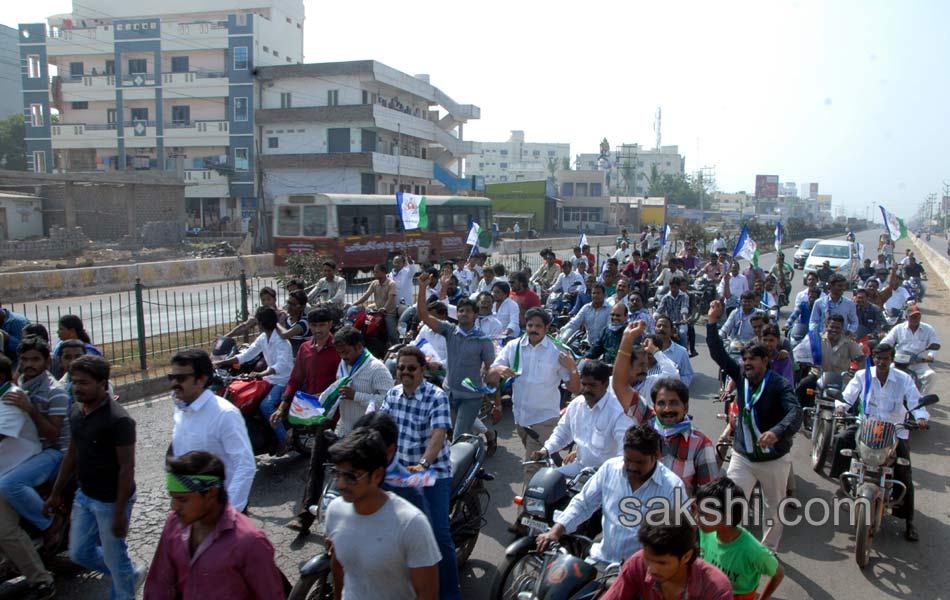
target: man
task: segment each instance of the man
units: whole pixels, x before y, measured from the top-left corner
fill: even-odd
[[[772,526],[766,528],[763,543],[775,551],[780,541],[783,525],[778,516],[778,504],[786,495],[786,486],[791,465],[790,451],[792,440],[802,421],[802,411],[790,383],[780,376],[771,377],[769,350],[761,344],[753,344],[743,348],[741,368],[726,352],[716,324],[723,311],[722,302],[713,301],[708,314],[707,342],[712,358],[737,384],[736,404],[741,418],[736,420],[733,452],[727,475],[743,489],[744,494],[749,497],[756,483],[760,485],[765,503],[766,518],[771,520]]]
[[[468,261],[461,263],[453,273],[458,280],[461,292],[466,295],[469,294],[472,289],[474,289],[477,277],[472,265],[474,259],[471,256]]]
[[[734,260],[723,276],[723,278],[718,287],[718,294],[723,297],[726,305],[729,309],[733,309],[738,305],[743,294],[751,290],[750,283],[745,275],[740,274],[739,260]]]
[[[859,344],[843,335],[844,319],[839,315],[830,315],[824,333],[811,332],[794,348],[794,356],[801,369],[812,367],[807,376],[803,377],[795,389],[802,407],[814,405],[813,394],[808,392],[816,389],[819,376],[823,373],[843,373],[849,370],[852,361],[864,360],[863,350]]]
[[[254,313],[262,332],[247,348],[233,358],[218,361],[213,365],[217,368],[228,367],[233,368],[254,361],[262,354],[268,367],[263,371],[250,373],[251,377],[264,380],[272,386],[266,397],[261,401],[260,410],[265,419],[269,419],[280,403],[285,388],[290,378],[294,363],[294,358],[290,342],[282,337],[277,330],[277,313],[273,308],[261,307]],[[283,456],[288,451],[288,433],[282,422],[278,420],[274,429],[279,447],[273,452],[277,456]]]
[[[841,400],[835,402],[836,415],[842,416],[858,401],[860,414],[865,418],[901,425],[910,411],[921,429],[928,429],[929,412],[923,407],[919,407],[920,395],[911,377],[897,368],[892,368],[895,348],[886,341],[877,345],[873,353],[874,366],[857,372],[845,389]],[[913,522],[914,514],[914,489],[910,461],[909,434],[906,429],[898,428],[896,455],[898,459],[904,459],[905,463],[897,462],[893,465],[893,477],[907,487],[902,503],[893,509],[894,516],[906,520],[905,539],[916,542],[920,536]],[[829,474],[832,479],[838,480],[843,472],[848,470],[851,459],[841,454],[843,449],[856,447],[855,437],[859,426],[854,423],[835,437],[832,466]]]
[[[875,267],[871,263],[871,258],[867,258],[863,260],[863,265],[858,272],[858,276],[861,282],[865,282],[869,279],[875,275],[876,271]]]
[[[295,395],[299,391],[313,395],[320,395],[335,381],[341,358],[336,349],[331,331],[333,319],[329,309],[319,308],[308,312],[308,324],[313,337],[300,347],[280,404],[271,417],[271,425],[275,427],[285,419]],[[308,508],[316,502],[323,490],[325,467],[329,445],[325,432],[334,428],[337,422],[336,418],[314,427],[314,445],[311,455],[306,486],[300,512],[297,517],[288,524],[289,528],[304,533],[308,531],[314,519]]]
[[[484,274],[478,282],[470,296],[474,299],[483,292],[491,293],[492,288],[496,280],[495,272],[493,268],[488,268],[484,270]]]
[[[627,295],[627,303],[630,313],[629,322],[639,321],[643,321],[646,326],[644,333],[650,333],[654,331],[655,321],[649,310],[644,307],[643,295],[639,292],[633,291]]]
[[[407,346],[399,351],[397,366],[398,384],[389,391],[379,410],[392,416],[398,426],[397,456],[400,464],[410,472],[430,471],[435,480],[434,485],[422,487],[429,510],[430,523],[442,557],[439,563],[439,597],[443,599],[459,599],[460,595],[456,553],[449,525],[450,499],[453,476],[449,450],[448,431],[452,427],[448,398],[442,390],[422,378],[426,364],[425,357],[418,348]]]
[[[549,249],[545,249],[540,252],[543,263],[538,269],[532,279],[536,282],[541,289],[549,289],[560,274],[560,266],[556,262],[556,257],[553,251]]]
[[[517,303],[510,297],[511,291],[509,284],[505,282],[496,282],[491,289],[491,294],[494,301],[493,313],[502,324],[504,328],[503,333],[504,338],[511,338],[519,336],[521,332],[519,324],[520,316],[519,307]]]
[[[640,291],[641,294],[646,295],[648,284],[649,266],[646,260],[642,259],[640,251],[634,251],[629,262],[623,268],[621,272],[623,276],[627,277],[630,282],[631,288]]]
[[[421,322],[438,334],[443,335],[446,341],[446,374],[444,386],[448,393],[451,409],[455,414],[453,434],[455,438],[463,434],[470,433],[481,406],[482,392],[474,391],[465,385],[466,379],[479,387],[482,380],[482,372],[488,368],[495,356],[492,340],[475,327],[477,310],[474,302],[467,298],[460,300],[457,309],[458,325],[437,318],[430,313],[420,292],[417,302],[417,312]],[[501,419],[501,400],[499,395],[494,403],[492,418],[495,423]],[[420,276],[420,283],[423,287],[428,278],[426,273]]]
[[[380,488],[386,473],[386,448],[379,433],[367,428],[358,428],[330,448],[331,470],[341,495],[327,507],[326,523],[327,539],[333,546],[332,567],[335,597],[353,600],[374,600],[380,597],[380,586],[385,586],[386,597],[395,600],[434,600],[439,597],[439,572],[440,552],[428,520],[421,511],[405,500]]]
[[[630,292],[629,282],[626,277],[621,276],[617,278],[616,283],[615,291],[606,299],[606,303],[611,306],[615,306],[618,304],[622,304],[629,309],[627,305],[627,297]]]
[[[439,286],[439,294],[438,299],[450,306],[456,306],[462,298],[467,296],[459,286],[459,279],[455,274],[447,275],[443,274]]]
[[[393,268],[390,274],[390,278],[396,283],[397,310],[401,313],[411,306],[415,297],[415,290],[413,282],[413,277],[419,270],[419,266],[411,261],[407,264],[407,257],[400,254],[393,258]]]
[[[696,272],[700,265],[700,258],[696,253],[696,249],[694,245],[690,244],[685,248],[685,256],[682,257],[681,262],[681,267],[688,273]]]
[[[911,278],[915,278],[917,279],[921,289],[921,298],[926,292],[926,286],[923,281],[926,280],[926,273],[922,265],[918,263],[915,257],[911,254],[908,258],[907,264],[903,265],[902,270],[903,277],[906,279]]]
[[[502,378],[512,381],[512,401],[514,421],[524,448],[524,460],[529,460],[533,453],[541,449],[543,441],[551,436],[560,416],[560,382],[569,382],[567,388],[575,395],[581,387],[574,357],[546,334],[551,321],[548,313],[539,308],[532,308],[526,315],[526,334],[507,343],[492,364],[489,376],[489,385],[498,386]],[[524,469],[525,486],[538,469],[538,465],[526,465]],[[538,439],[528,434],[528,427],[538,434]]]
[[[654,285],[661,287],[669,287],[672,280],[675,278],[685,279],[686,275],[682,268],[680,259],[670,256],[667,267],[663,269],[653,282]]]
[[[239,409],[227,400],[216,395],[207,388],[213,373],[213,364],[207,353],[203,349],[194,348],[178,352],[171,360],[171,372],[167,376],[172,385],[172,397],[175,403],[174,422],[170,450],[171,456],[180,456],[195,450],[204,450],[216,455],[224,462],[227,474],[226,489],[232,504],[239,511],[245,510],[256,469],[255,459],[244,421]]]
[[[67,417],[70,404],[69,394],[61,387],[48,370],[50,361],[50,349],[46,342],[36,336],[27,336],[21,340],[17,348],[20,378],[17,384],[18,389],[5,394],[3,402],[22,411],[38,430],[43,451],[33,455],[7,471],[0,479],[0,495],[22,517],[44,534],[44,546],[49,549],[57,542],[64,522],[61,514],[49,519],[43,512],[43,500],[35,488],[54,479],[70,443],[69,423]]]
[[[613,259],[617,261],[618,265],[621,264],[626,264],[630,258],[631,254],[629,248],[629,242],[626,240],[622,240],[619,244],[619,246],[612,256]]]
[[[637,535],[642,521],[635,517],[645,517],[651,506],[651,502],[667,501],[671,507],[676,501],[677,494],[684,502],[687,496],[683,481],[660,462],[662,440],[651,424],[642,424],[628,428],[623,441],[623,455],[606,461],[555,519],[554,525],[548,532],[540,534],[537,539],[538,549],[542,551],[551,543],[576,530],[578,526],[591,518],[598,509],[602,510],[603,540],[590,546],[589,558],[604,565],[623,562],[641,548]],[[640,502],[629,502],[633,498]]]
[[[583,257],[587,260],[588,268],[589,272],[595,270],[598,266],[598,264],[595,255],[591,252],[591,248],[589,244],[584,244],[581,248]]]
[[[557,278],[554,283],[547,291],[552,297],[556,294],[562,294],[562,302],[566,296],[573,292],[577,292],[581,293],[587,290],[583,276],[577,272],[572,270],[572,266],[570,261],[564,261],[561,266],[561,273]]]
[[[24,316],[5,308],[0,305],[0,345],[0,353],[4,353],[12,362],[15,369],[17,365],[17,348],[23,336],[23,328],[30,324],[29,320]]]
[[[906,266],[914,256],[913,257],[913,252],[909,247],[905,251],[905,256],[901,258],[898,265],[902,268]]]
[[[874,268],[875,274],[882,270],[886,272],[889,269],[887,261],[884,254],[882,253],[878,255],[876,262],[871,266]]]
[[[129,555],[126,540],[132,508],[135,501],[134,467],[135,463],[135,422],[122,407],[108,393],[110,364],[103,357],[87,355],[76,359],[70,367],[70,377],[76,404],[71,407],[69,418],[71,439],[53,488],[43,507],[44,513],[62,509],[65,487],[75,473],[78,486],[72,505],[69,545],[69,557],[71,561],[87,569],[102,572],[112,578],[111,599],[134,600],[137,589],[145,579],[146,567],[134,565]]]
[[[597,281],[595,275],[592,273],[588,273],[584,275],[586,289],[584,292],[576,294],[571,310],[569,311],[569,315],[572,317],[576,316],[584,306],[588,305],[591,301],[591,288]]]
[[[772,277],[777,284],[777,290],[781,293],[785,295],[786,300],[788,300],[792,289],[792,283],[794,276],[794,269],[792,265],[785,261],[784,253],[778,252],[776,256],[776,261],[767,274]]]
[[[605,304],[605,289],[602,283],[593,283],[590,289],[591,302],[583,306],[576,315],[564,327],[559,337],[562,341],[566,340],[575,332],[583,328],[586,332],[587,343],[592,346],[600,339],[601,335],[606,328],[610,319],[610,307]]]
[[[638,534],[639,545],[643,548],[624,562],[617,580],[600,600],[665,600],[672,599],[697,600],[732,600],[733,592],[730,582],[726,575],[713,565],[700,558],[695,526],[687,519],[677,520],[676,515],[669,511],[659,519],[660,524],[648,521],[641,525]]]
[[[662,314],[656,321],[653,335],[657,338],[656,343],[662,353],[672,361],[676,366],[679,376],[684,383],[689,386],[694,376],[694,371],[689,359],[689,355],[686,349],[680,344],[673,342],[672,337],[674,331],[672,322],[668,316]],[[658,374],[659,368],[655,368],[650,374]]]
[[[854,336],[856,340],[860,340],[866,337],[876,337],[888,325],[880,308],[870,303],[867,290],[863,288],[859,288],[854,292],[853,296],[858,324]]]
[[[226,595],[229,599],[246,600],[261,598],[284,598],[282,575],[275,562],[273,546],[262,531],[247,517],[236,510],[229,502],[224,488],[225,470],[223,462],[211,453],[195,450],[177,458],[168,458],[166,465],[167,488],[171,499],[171,511],[167,517],[144,588],[144,598],[151,600],[203,599]]]
[[[525,313],[532,308],[541,307],[541,301],[537,294],[528,287],[528,278],[526,274],[522,272],[516,272],[511,275],[510,281],[511,289],[511,298],[518,304],[519,310],[519,327],[523,329],[525,325]]]
[[[930,387],[935,374],[929,365],[935,361],[935,351],[939,350],[941,345],[934,328],[928,324],[922,323],[922,317],[919,307],[913,303],[906,311],[906,321],[893,327],[881,341],[894,347],[895,351],[911,355],[912,361],[908,367],[916,376],[920,384],[920,391],[925,394]]]
[[[653,337],[647,335],[641,347],[634,349],[634,341],[643,336],[647,325],[642,321],[633,321],[625,328],[613,370],[612,388],[625,413],[639,425],[650,417],[652,409],[649,402],[653,386],[660,380],[667,377],[678,377],[675,363],[660,350]]]
[[[654,317],[665,316],[676,326],[680,343],[685,345],[687,341],[685,338],[690,314],[690,297],[688,293],[682,292],[681,288],[685,286],[685,279],[677,275],[669,281],[669,291],[661,298]]]
[[[578,246],[573,248],[573,255],[570,261],[575,270],[581,271],[581,262],[585,265],[584,270],[589,270],[590,263],[589,263],[587,258],[582,252],[582,248]]]
[[[335,261],[331,260],[325,260],[322,264],[322,269],[323,277],[319,280],[314,288],[311,292],[308,299],[310,304],[314,305],[320,302],[325,301],[333,303],[338,308],[343,308],[345,302],[346,286],[346,279],[337,275],[337,265]]]
[[[825,283],[829,283],[831,278],[835,274],[835,270],[831,268],[829,260],[825,260],[819,268],[815,272],[816,275],[819,281]]]
[[[371,306],[384,312],[389,343],[394,344],[398,340],[397,321],[398,317],[397,308],[397,290],[396,283],[388,277],[385,265],[381,263],[374,266],[373,273],[374,280],[369,285],[367,290],[354,304],[348,311],[348,315],[355,312],[356,307],[363,305],[369,298],[373,299]]]
[[[477,308],[475,327],[481,331],[484,335],[494,340],[502,340],[506,337],[504,334],[506,328],[493,313],[495,306],[494,296],[488,291],[480,293],[475,300]],[[437,319],[444,321],[448,319],[448,314],[439,314],[432,310],[432,306],[430,303],[429,308],[429,312],[435,315]],[[425,325],[424,329],[429,329]]]
[[[795,297],[795,305],[797,306],[808,301],[809,291],[814,289],[819,291],[819,296],[821,295],[821,291],[818,285],[818,278],[814,273],[810,272],[805,274],[803,279],[804,287]]]
[[[719,467],[714,445],[711,440],[694,426],[689,415],[689,392],[687,383],[677,378],[662,378],[651,389],[651,398],[655,415],[652,424],[662,437],[663,445],[661,462],[682,480],[687,493],[691,495],[695,488],[719,478]]]
[[[741,296],[741,301],[739,309],[732,311],[728,316],[722,327],[718,332],[719,336],[730,341],[738,341],[743,343],[747,343],[755,337],[755,333],[752,327],[751,320],[753,315],[757,314],[755,300],[755,294],[751,291],[744,291]]]
[[[824,328],[829,316],[833,314],[838,314],[844,317],[846,334],[853,336],[858,327],[858,323],[855,304],[852,300],[843,295],[848,286],[847,279],[842,275],[836,274],[828,280],[828,293],[815,302],[810,317],[809,328],[816,330],[820,333]]]
[[[550,437],[544,443],[544,447],[532,454],[532,460],[539,460],[561,450],[571,443],[575,443],[575,449],[569,453],[559,471],[569,477],[574,477],[584,468],[599,468],[606,460],[622,455],[625,432],[634,424],[623,412],[622,408],[609,388],[610,367],[597,359],[585,362],[581,370],[581,394],[569,404]]]
[[[386,365],[367,350],[361,333],[352,327],[341,327],[334,337],[334,346],[341,359],[336,375],[339,402],[338,406],[339,418],[336,429],[337,436],[342,437],[352,430],[356,421],[372,406],[378,407],[393,384],[393,378]]]
[[[624,303],[617,303],[610,309],[610,323],[602,332],[600,338],[593,344],[584,357],[590,359],[600,359],[609,365],[614,364],[628,318],[628,309]]]
[[[717,232],[714,240],[710,244],[710,253],[714,255],[720,252],[720,250],[726,250],[726,243],[722,236],[721,232]]]

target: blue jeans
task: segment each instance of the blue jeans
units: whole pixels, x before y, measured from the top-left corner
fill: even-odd
[[[263,416],[269,421],[271,416],[274,412],[280,403],[282,394],[286,387],[285,385],[273,385],[271,389],[260,405],[260,410]],[[282,443],[286,440],[288,435],[284,424],[281,420],[274,429],[278,442]]]
[[[452,477],[437,479],[435,485],[423,488],[423,493],[429,508],[430,523],[437,543],[442,556],[439,566],[439,596],[441,600],[460,600],[460,588],[456,553],[450,530],[449,521],[450,501]]]
[[[450,407],[454,417],[453,436],[453,441],[463,434],[472,433],[473,425],[480,411],[482,400],[481,396],[469,398],[459,398],[454,394],[450,394]]]
[[[42,511],[44,502],[34,488],[55,478],[64,455],[58,448],[48,448],[28,459],[5,474],[0,480],[0,493],[17,512],[40,530],[46,530],[51,524],[51,520],[43,515]]]
[[[111,600],[135,600],[136,572],[128,551],[126,539],[117,537],[113,534],[112,527],[116,504],[95,500],[88,497],[80,490],[76,492],[71,515],[71,524],[69,544],[69,557],[71,561],[87,569],[101,572],[112,577],[112,588],[110,596]],[[130,517],[135,495],[132,495],[125,507],[126,518]]]

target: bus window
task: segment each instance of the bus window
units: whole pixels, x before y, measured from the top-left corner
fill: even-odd
[[[461,232],[467,232],[469,228],[469,224],[470,218],[466,211],[466,213],[456,213],[452,214],[453,230]]]
[[[360,220],[360,208],[353,206],[337,206],[338,224],[340,235],[346,236],[361,235]]]
[[[451,220],[451,216],[450,207],[443,207],[437,214],[437,231],[444,232],[452,231]]]
[[[303,235],[308,236],[321,237],[327,235],[327,206],[305,206],[303,209]]]
[[[382,227],[382,233],[388,234],[401,233],[402,231],[401,224],[398,215],[398,211],[395,205],[379,207],[381,211]]]
[[[277,236],[300,236],[300,206],[294,206],[286,205],[278,207],[277,222]]]

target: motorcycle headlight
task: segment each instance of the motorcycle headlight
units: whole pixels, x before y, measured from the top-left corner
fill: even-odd
[[[883,466],[887,464],[891,448],[872,449],[866,445],[859,442],[858,445],[858,451],[862,461],[867,465],[875,468]]]
[[[536,498],[526,497],[524,500],[524,504],[525,510],[529,515],[541,517],[546,517],[546,514],[544,500],[540,498]]]

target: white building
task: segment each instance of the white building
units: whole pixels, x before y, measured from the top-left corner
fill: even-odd
[[[798,191],[798,187],[795,182],[781,182],[779,188],[779,197],[799,197]]]
[[[43,220],[42,199],[33,195],[4,191],[0,191],[0,241],[21,240],[34,237],[38,238],[43,236]]]
[[[421,194],[472,189],[472,182],[459,177],[464,157],[473,153],[473,143],[463,139],[464,123],[481,116],[478,106],[458,103],[430,82],[427,75],[412,76],[372,60],[265,67],[258,70],[263,105],[256,117],[261,139],[265,199],[301,191],[376,194],[393,194],[399,190]]]
[[[664,174],[681,175],[685,174],[685,157],[679,154],[678,146],[663,146],[658,149],[644,147],[639,144],[622,144],[614,149],[609,157],[611,168],[610,184],[612,193],[619,192],[636,196],[642,196],[648,193],[649,189],[648,179],[655,165],[660,177]],[[592,170],[599,169],[600,153],[585,153],[576,155],[574,169]],[[626,173],[635,178],[634,182],[626,182]]]
[[[491,183],[544,180],[554,176],[557,172],[565,167],[565,161],[570,161],[570,143],[551,143],[525,142],[524,131],[513,130],[507,142],[474,142],[474,155],[466,160],[466,175],[483,176],[486,183]]]
[[[256,212],[255,68],[303,62],[303,0],[165,0],[146,4],[121,0],[76,0],[71,13],[49,17],[47,24],[20,24],[18,39],[23,70],[23,107],[28,116],[27,135],[28,165],[34,171],[162,170],[179,172],[186,183],[186,204],[192,226],[238,230],[242,219]],[[53,125],[51,110],[59,111],[59,121]]]

